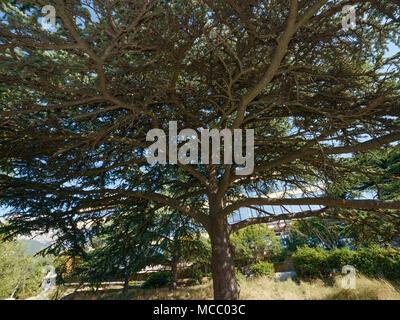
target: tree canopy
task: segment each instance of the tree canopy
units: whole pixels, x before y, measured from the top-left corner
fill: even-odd
[[[400,5],[398,1],[380,0],[361,1],[345,0],[281,0],[101,1],[95,0],[1,1],[0,104],[0,202],[12,207],[7,233],[25,234],[37,230],[57,230],[60,245],[67,247],[85,237],[85,229],[78,226],[117,216],[117,207],[144,200],[150,201],[152,207],[147,212],[166,206],[187,215],[202,224],[211,237],[214,296],[220,299],[238,298],[239,293],[229,246],[229,234],[249,225],[279,220],[312,217],[342,218],[340,211],[327,208],[353,209],[351,219],[358,219],[357,209],[391,217],[397,220],[400,202],[396,200],[347,198],[329,191],[347,187],[345,177],[364,170],[348,157],[400,141],[399,104],[399,54],[385,56],[389,46],[399,46]],[[254,129],[254,170],[249,176],[236,175],[237,164],[150,164],[146,160],[148,130],[158,128],[167,132],[170,121],[176,121],[179,129]],[[39,21],[44,4],[55,6],[56,28],[44,31]],[[229,225],[226,218],[240,208],[256,208],[261,215]],[[357,24],[354,29],[342,29],[343,9],[345,5],[356,5]],[[264,206],[280,206],[301,205],[310,208],[300,212],[275,215]],[[269,197],[270,192],[294,189],[302,189],[302,197]],[[322,185],[318,194],[310,193],[309,187]]]

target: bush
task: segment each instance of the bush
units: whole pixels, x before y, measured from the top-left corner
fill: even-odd
[[[204,276],[206,276],[206,275],[202,270],[198,269],[190,268],[191,269],[186,269],[182,274],[183,277],[193,279],[194,285],[201,284],[201,281]]]
[[[194,281],[194,285],[201,284],[201,281],[203,277],[203,272],[201,270],[197,269],[196,269],[192,271],[191,276],[191,277]]]
[[[356,253],[355,251],[352,251],[347,248],[343,248],[345,249],[337,249],[330,251],[327,252],[326,259],[326,266],[328,270],[336,269],[340,272],[342,267],[346,265],[352,265],[354,264],[354,260]]]
[[[274,263],[279,263],[284,262],[288,254],[288,251],[284,248],[283,248],[279,245],[281,244],[273,246],[270,249],[269,258],[269,262]]]
[[[237,281],[241,281],[246,279],[242,272],[241,272],[239,268],[235,267],[235,273]]]
[[[384,249],[374,247],[376,248],[366,248],[360,249],[355,257],[353,265],[362,273],[366,275],[373,276],[382,276],[390,280],[400,280],[400,251],[393,249]]]
[[[142,288],[159,288],[168,286],[170,283],[170,273],[168,272],[158,272],[156,273],[152,273],[143,284]]]
[[[264,262],[260,262],[254,265],[250,268],[252,273],[257,277],[260,276],[274,277],[275,273],[273,264],[265,261]]]
[[[328,267],[328,251],[318,247],[316,248],[311,248],[307,246],[300,248],[292,255],[292,259],[294,267],[298,276],[305,278],[317,278],[326,275]]]
[[[332,271],[336,269],[340,272],[345,265],[350,265],[355,267],[358,272],[368,276],[382,276],[390,280],[400,280],[400,251],[393,249],[384,249],[376,247],[367,248],[363,248],[353,251],[346,249],[325,250],[320,248],[301,247],[295,252],[292,257],[294,267],[299,277],[308,278],[326,277],[330,275]]]

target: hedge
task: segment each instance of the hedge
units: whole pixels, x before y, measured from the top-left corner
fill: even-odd
[[[164,271],[160,272],[152,273],[143,284],[142,287],[145,288],[159,288],[168,286],[170,283],[170,273],[166,271]]]
[[[356,250],[349,250],[348,248],[331,250],[327,250],[320,248],[311,248],[306,246],[300,248],[293,254],[292,259],[296,272],[299,277],[307,278],[328,277],[335,269],[340,273],[343,266],[348,265],[355,267],[358,272],[368,276],[382,276],[390,280],[400,280],[400,251],[393,249],[386,249],[374,247],[372,248],[363,248]]]
[[[260,262],[254,265],[250,268],[251,271],[256,277],[261,276],[274,277],[275,273],[273,264],[269,263],[270,262],[262,261],[264,262]]]

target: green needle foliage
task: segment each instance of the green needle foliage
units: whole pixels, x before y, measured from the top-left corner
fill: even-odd
[[[366,224],[377,224],[382,215],[398,221],[395,211],[400,209],[400,201],[378,200],[363,201],[342,195],[353,192],[358,173],[368,166],[348,162],[349,157],[386,147],[399,141],[400,54],[387,55],[388,48],[399,47],[400,9],[399,1],[387,0],[169,0],[108,1],[82,0],[52,0],[44,3],[55,7],[55,28],[44,31],[41,25],[43,0],[1,1],[0,46],[0,204],[10,206],[9,225],[0,231],[10,236],[54,230],[57,241],[48,251],[81,254],[95,231],[81,227],[117,217],[114,212],[137,201],[149,201],[152,208],[159,206],[182,213],[199,223],[210,235],[215,298],[236,299],[240,296],[229,241],[230,234],[250,225],[286,219],[320,217]],[[237,175],[239,164],[197,163],[169,165],[147,163],[146,156],[151,142],[145,139],[150,129],[158,128],[167,133],[170,121],[176,121],[179,129],[190,128],[200,134],[200,129],[254,130],[254,171],[246,176]],[[278,216],[263,207],[267,206],[316,205],[323,208]],[[228,217],[241,208],[257,208],[260,216],[228,226]],[[344,5],[356,5],[357,25],[352,31],[342,28]],[[292,199],[267,197],[270,192],[300,188],[305,196]],[[309,186],[325,185],[320,195],[307,192]]]

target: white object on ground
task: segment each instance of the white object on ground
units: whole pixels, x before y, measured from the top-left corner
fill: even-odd
[[[275,281],[285,281],[289,279],[293,279],[296,275],[296,272],[294,271],[291,271],[287,272],[279,272],[275,273]]]

